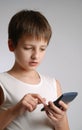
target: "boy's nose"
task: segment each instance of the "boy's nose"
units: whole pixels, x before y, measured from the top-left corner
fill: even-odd
[[[34,59],[38,59],[39,55],[39,52],[38,51],[34,51],[32,54],[31,58]]]

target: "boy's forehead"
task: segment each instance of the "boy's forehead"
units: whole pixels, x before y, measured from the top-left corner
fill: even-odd
[[[38,37],[38,39],[35,35],[35,37],[26,35],[24,35],[19,39],[22,40],[26,41],[29,42],[27,41],[32,42],[42,42],[47,43],[47,41],[42,37]]]
[[[26,45],[41,45],[46,46],[47,44],[47,42],[43,40],[42,40],[30,39],[32,40],[26,39],[28,40],[25,40],[23,44]]]
[[[19,41],[19,43],[17,44],[24,46],[22,45],[28,46],[26,45],[37,46],[35,45],[42,46],[47,46],[47,42],[43,39],[30,38],[26,37],[22,37]]]

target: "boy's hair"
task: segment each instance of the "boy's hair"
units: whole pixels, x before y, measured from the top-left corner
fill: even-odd
[[[8,39],[11,39],[13,41],[13,45],[16,47],[18,40],[24,35],[25,35],[29,38],[30,37],[32,38],[36,38],[37,40],[42,39],[48,42],[48,44],[51,37],[52,33],[51,27],[49,23],[45,17],[46,16],[43,16],[40,12],[31,10],[23,10],[19,12],[14,15],[11,19],[9,23],[8,30]]]

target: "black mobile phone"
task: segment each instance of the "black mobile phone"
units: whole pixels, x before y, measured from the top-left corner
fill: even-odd
[[[66,92],[68,93],[63,93],[58,99],[53,102],[58,108],[62,107],[59,105],[59,101],[61,100],[66,103],[68,103],[75,99],[75,98],[78,94],[78,92]],[[46,110],[45,109],[44,106],[41,110],[42,111]]]

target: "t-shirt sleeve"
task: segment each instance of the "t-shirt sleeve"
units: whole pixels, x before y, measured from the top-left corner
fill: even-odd
[[[2,83],[0,81],[0,87],[2,88],[4,96],[4,103],[6,100],[7,94],[5,89]]]

